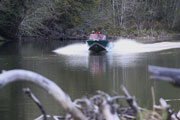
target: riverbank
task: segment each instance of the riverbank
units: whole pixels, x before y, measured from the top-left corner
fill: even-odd
[[[180,40],[180,33],[175,31],[170,31],[163,29],[164,30],[159,31],[161,30],[152,30],[154,31],[147,30],[143,30],[139,31],[135,30],[130,30],[130,32],[126,30],[119,31],[119,34],[117,33],[116,32],[114,36],[112,33],[111,37],[112,36],[115,38],[119,39],[123,38],[134,39],[140,42],[146,43],[147,42],[151,43],[152,42],[156,42],[169,41]]]
[[[134,37],[130,36],[132,37],[128,36],[111,36],[107,37],[110,38],[108,39],[112,41],[125,38],[128,39],[133,39],[139,41],[137,42],[146,43],[160,42],[167,41],[176,41],[180,40],[180,34],[168,34],[170,35],[166,35],[152,36],[148,36],[150,35],[144,36],[132,36]],[[45,37],[22,37],[21,40],[24,41],[40,41],[38,40],[43,41],[55,40],[62,41],[76,40],[80,40],[84,41],[88,39],[88,35],[84,35],[82,36],[77,36],[63,37],[63,38],[61,37],[57,39],[52,39],[48,37],[44,38]],[[1,41],[3,42],[4,40],[0,40],[1,43]]]
[[[128,37],[128,38],[137,40],[138,41],[144,43],[149,42],[147,43],[156,42],[170,41],[174,41],[178,40],[176,41],[180,40],[180,34],[167,34],[165,35],[152,36],[148,35],[146,36],[132,37]]]
[[[133,31],[129,33],[123,31],[119,31],[120,33],[121,34],[116,33],[112,34],[107,31],[102,30],[102,33],[108,35],[108,39],[112,41],[124,38],[133,39],[137,40],[137,41],[145,43],[148,42],[148,43],[155,42],[180,40],[180,33],[176,32],[172,32],[164,31],[163,30],[158,32],[157,31],[153,31],[153,35],[152,33],[142,32],[142,31],[137,34],[133,34],[136,32],[134,31]],[[84,40],[84,41],[88,39],[88,37],[91,32],[83,31],[83,29],[81,28],[74,28],[72,29],[67,29],[67,30],[63,32],[63,30],[59,31],[51,30],[53,31],[42,31],[41,29],[41,33],[39,35],[31,36],[23,36],[18,39],[24,41],[29,41],[42,40],[40,41],[57,40],[61,41],[68,40]],[[5,40],[4,38],[0,36],[0,41],[4,41]]]

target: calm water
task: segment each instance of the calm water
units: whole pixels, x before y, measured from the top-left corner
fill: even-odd
[[[96,90],[101,90],[109,93],[110,95],[114,90],[121,94],[120,86],[125,84],[131,95],[135,95],[140,106],[151,108],[152,104],[151,87],[152,85],[154,87],[155,91],[156,102],[158,103],[159,98],[172,99],[180,98],[180,89],[174,87],[167,83],[156,81],[149,79],[150,74],[147,72],[148,65],[153,65],[177,68],[180,68],[180,42],[170,43],[165,42],[161,43],[142,44],[129,40],[117,40],[119,41],[114,41],[109,52],[102,54],[92,54],[88,52],[87,47],[83,41],[65,42],[55,41],[35,42],[7,43],[0,46],[0,70],[23,69],[34,71],[47,77],[55,82],[67,93],[74,99],[89,94],[94,94]],[[41,114],[35,104],[22,92],[22,88],[28,87],[32,89],[33,93],[39,98],[48,114],[53,114],[58,115],[63,113],[61,106],[50,96],[42,89],[33,84],[24,82],[15,82],[0,90],[0,120],[32,120]],[[176,110],[180,107],[180,102],[169,102]]]

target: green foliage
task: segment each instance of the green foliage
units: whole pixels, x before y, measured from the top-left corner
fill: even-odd
[[[19,36],[36,36],[41,35],[39,30],[48,31],[55,30],[59,28],[66,32],[67,29],[80,28],[84,31],[99,30],[106,34],[119,36],[125,36],[132,35],[136,36],[151,35],[158,35],[161,30],[170,31],[180,31],[180,1],[176,0],[132,0],[94,0],[3,0],[0,4],[0,35],[4,37],[11,38],[16,38]],[[54,29],[53,26],[57,26]]]
[[[72,28],[76,26],[82,25],[83,21],[81,17],[81,13],[82,11],[86,11],[89,10],[94,3],[93,0],[92,1],[86,0],[81,1],[79,0],[62,0],[64,1],[60,1],[56,3],[56,8],[55,6],[56,14],[57,16],[60,24],[64,29],[67,28]]]
[[[24,36],[38,36],[38,29],[46,29],[46,26],[43,25],[43,22],[47,20],[52,18],[52,14],[51,13],[47,7],[41,7],[37,9],[31,13],[27,14],[24,18],[19,27],[20,34]]]
[[[0,7],[0,19],[1,17],[0,22],[0,35],[4,36],[8,38],[16,38],[17,36],[18,31],[18,27],[22,18],[22,16],[20,14],[21,10],[20,12],[21,6],[18,5],[23,5],[23,2],[20,0],[15,0],[13,1],[9,1]]]

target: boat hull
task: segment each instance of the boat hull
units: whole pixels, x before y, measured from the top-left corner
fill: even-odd
[[[109,41],[98,41],[88,40],[87,43],[89,47],[89,50],[95,52],[99,52],[106,51],[109,43]]]

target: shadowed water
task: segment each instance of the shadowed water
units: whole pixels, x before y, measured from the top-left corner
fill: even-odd
[[[149,74],[147,70],[148,65],[155,65],[176,68],[180,68],[180,42],[172,42],[150,43],[143,44],[134,41],[134,40],[123,39],[121,40],[113,41],[110,49],[105,53],[98,54],[90,53],[87,46],[84,41],[76,41],[62,42],[58,41],[38,42],[7,43],[0,46],[0,70],[23,69],[34,71],[43,75],[57,83],[60,87],[74,99],[89,94],[93,94],[97,90],[102,90],[111,94],[114,90],[121,94],[120,86],[124,84],[132,95],[135,95],[140,106],[151,108],[152,104],[151,90],[151,86],[153,86],[155,91],[156,103],[158,103],[158,99],[162,97],[166,99],[171,99],[180,98],[180,88],[176,88],[167,83],[156,81],[149,79]],[[0,90],[0,120],[32,120],[40,115],[40,112],[35,104],[22,92],[22,88],[26,87],[30,87],[34,93],[40,100],[48,113],[58,115],[64,113],[60,105],[42,89],[30,83],[21,82],[17,82],[11,84]],[[174,108],[178,109],[180,105],[179,102],[170,102]]]

